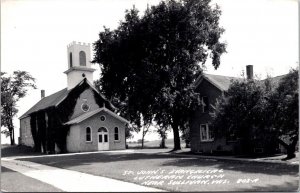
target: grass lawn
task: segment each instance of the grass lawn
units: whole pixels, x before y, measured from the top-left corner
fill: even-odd
[[[42,155],[42,153],[39,153],[33,151],[35,150],[31,147],[29,147],[21,145],[16,145],[10,146],[12,145],[8,145],[4,144],[6,145],[1,145],[1,157],[21,156],[39,155]]]
[[[296,191],[298,188],[298,165],[293,165],[269,163],[262,163],[222,160],[208,159],[199,158],[191,156],[171,155],[166,155],[155,153],[134,153],[126,151],[119,151],[117,152],[102,152],[90,154],[67,155],[61,156],[40,157],[21,159],[23,160],[35,162],[56,167],[78,171],[95,175],[107,177],[171,191]]]

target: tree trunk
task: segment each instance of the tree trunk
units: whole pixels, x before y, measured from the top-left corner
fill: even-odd
[[[142,139],[142,145],[141,147],[143,150],[144,146],[144,134],[143,132]]]
[[[298,137],[294,137],[292,140],[292,143],[288,144],[283,141],[280,139],[278,139],[279,143],[287,150],[287,157],[282,160],[286,160],[291,159],[296,157],[295,153],[296,149],[296,145],[298,141]]]
[[[160,148],[166,148],[165,141],[165,137],[163,136],[160,144]]]
[[[186,148],[190,148],[190,141],[189,140],[185,140],[186,146]]]
[[[15,145],[14,134],[14,129],[13,125],[12,120],[9,120],[9,124],[8,129],[9,129],[10,139],[11,145]]]
[[[179,127],[177,123],[173,123],[175,124],[172,124],[173,133],[174,137],[174,147],[172,151],[180,150],[181,149],[180,140],[179,131]]]

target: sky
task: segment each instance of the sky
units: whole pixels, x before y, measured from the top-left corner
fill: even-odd
[[[96,41],[104,26],[114,30],[123,19],[125,10],[134,6],[139,10],[141,15],[148,5],[157,5],[160,0],[30,0],[1,0],[1,71],[11,74],[14,70],[26,70],[36,79],[37,90],[28,90],[28,95],[19,101],[18,106],[19,112],[17,117],[19,117],[40,100],[40,89],[46,90],[46,96],[66,87],[67,83],[67,76],[63,73],[67,68],[67,45],[73,41],[92,43]],[[208,60],[205,66],[206,73],[233,76],[240,76],[246,65],[254,65],[254,72],[258,77],[263,78],[269,75],[275,76],[285,74],[293,67],[298,66],[299,52],[298,27],[299,21],[297,0],[213,0],[212,5],[216,4],[220,6],[222,13],[219,24],[226,30],[221,39],[227,43],[227,53],[221,56],[221,65],[216,71]],[[19,134],[19,121],[16,117],[14,121],[17,138]],[[97,70],[94,74],[94,79],[98,78],[100,73],[98,65],[92,65]],[[1,135],[1,143],[8,143],[8,139]],[[152,139],[159,136],[154,133],[145,138]],[[136,134],[137,139],[142,135]]]

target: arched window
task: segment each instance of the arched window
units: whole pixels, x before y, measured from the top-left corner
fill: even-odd
[[[107,132],[107,129],[104,127],[100,127],[98,130],[98,132]]]
[[[91,129],[92,128],[88,127],[86,129],[86,140],[87,142],[91,142],[92,141],[91,136]]]
[[[114,129],[114,136],[115,140],[119,140],[119,129],[120,128],[116,127]]]
[[[70,52],[69,57],[70,64],[70,68],[73,66],[72,61],[72,52]]]
[[[80,66],[86,66],[86,55],[84,51],[80,51],[79,54]]]

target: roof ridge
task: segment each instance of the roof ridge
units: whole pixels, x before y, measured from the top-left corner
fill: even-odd
[[[202,73],[205,75],[219,76],[224,77],[233,78],[240,79],[244,79],[242,77],[230,76],[224,75],[220,75],[214,74]]]
[[[46,101],[50,99],[54,96],[61,92],[62,92],[62,94],[58,95],[55,99],[52,100],[54,100],[58,98],[63,94],[63,90],[65,92],[67,88],[63,88],[65,89],[62,89],[46,97],[44,97],[38,101],[28,110],[19,117],[19,119],[21,119],[25,117],[29,114],[36,111],[47,108],[48,107],[50,106],[47,106],[43,108],[39,108],[35,110],[34,110],[37,106],[38,104],[44,102],[42,101]]]
[[[102,111],[104,111],[109,114],[118,119],[127,123],[129,123],[129,121],[117,114],[113,112],[105,107],[100,107],[102,108],[98,108],[92,111],[84,113],[70,120],[63,124],[66,125],[70,125],[79,123],[89,118]]]

